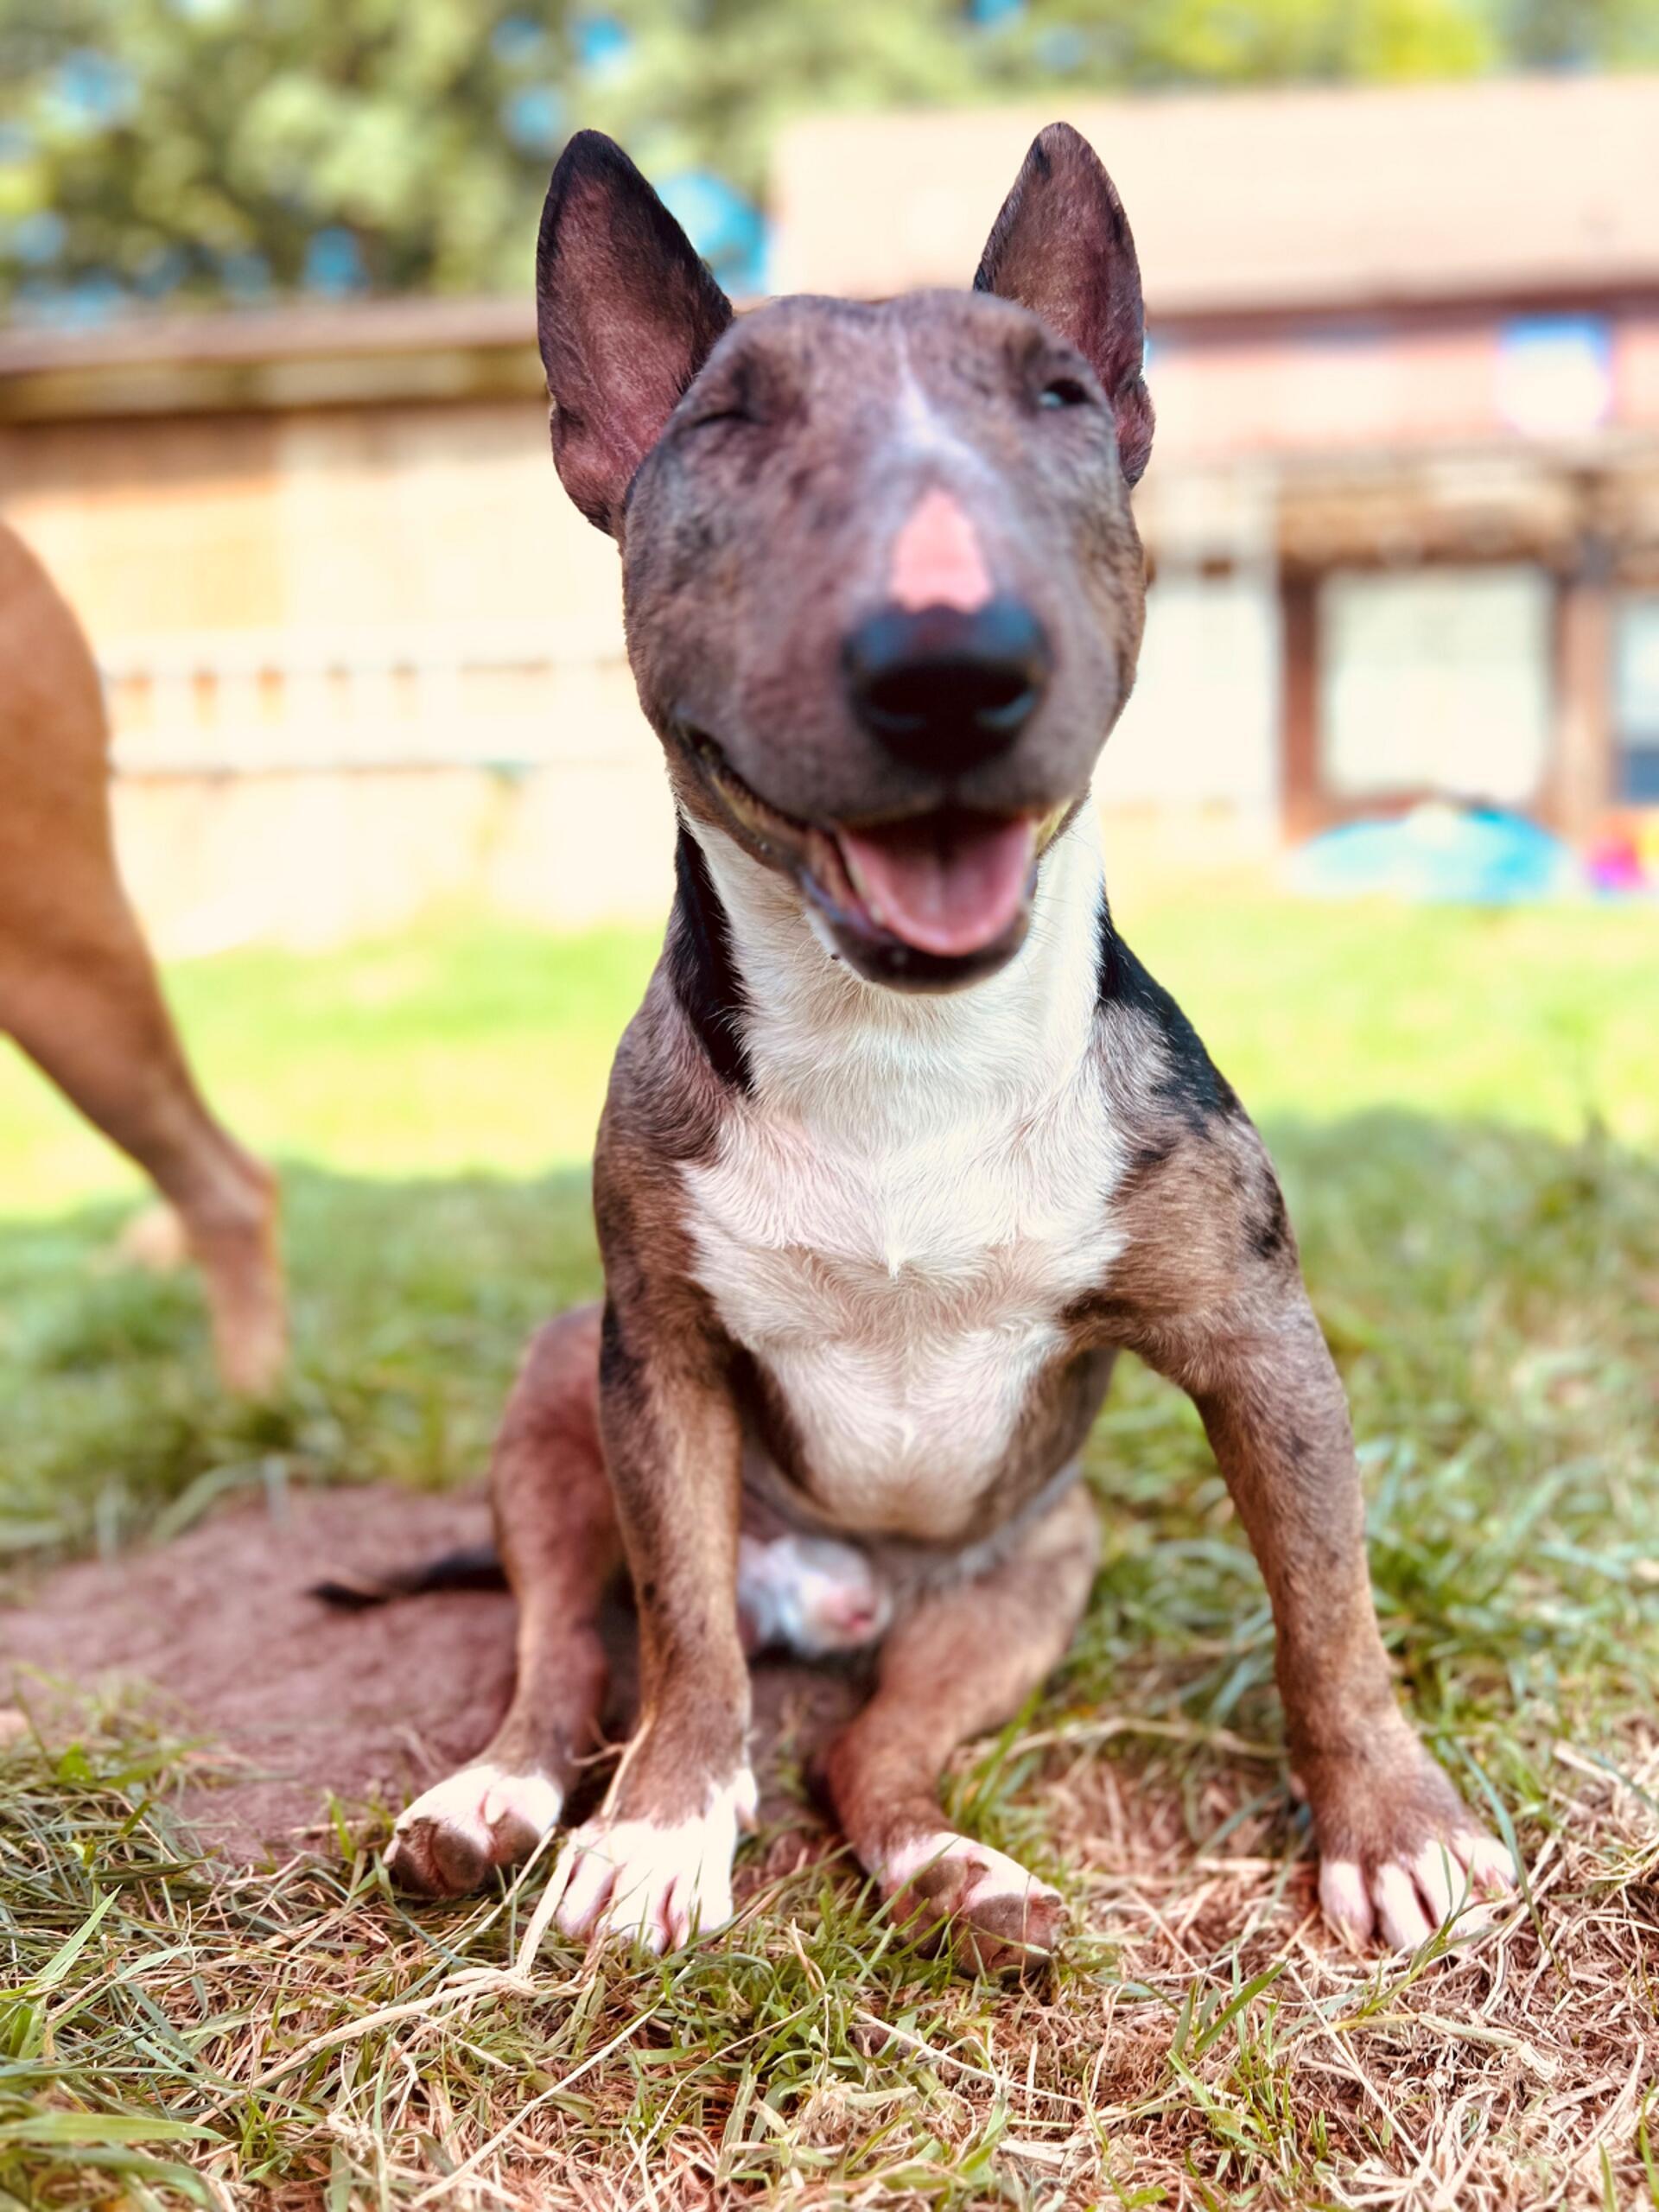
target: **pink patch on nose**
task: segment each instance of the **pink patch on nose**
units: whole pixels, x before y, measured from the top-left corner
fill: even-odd
[[[977,535],[963,506],[945,491],[935,486],[925,493],[900,531],[894,543],[888,588],[893,601],[907,613],[938,605],[972,613],[991,598],[993,587]]]

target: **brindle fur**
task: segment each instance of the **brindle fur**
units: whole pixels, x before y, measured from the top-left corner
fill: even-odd
[[[539,246],[540,307],[559,470],[577,504],[620,542],[630,653],[682,812],[679,888],[663,958],[617,1058],[594,1163],[595,1203],[607,1290],[603,1320],[570,1323],[525,1370],[497,1459],[497,1500],[508,1567],[524,1608],[520,1698],[491,1756],[560,1779],[597,1714],[601,1685],[590,1656],[565,1679],[562,1654],[590,1651],[593,1580],[609,1555],[596,1472],[601,1454],[640,1611],[642,1717],[601,1820],[577,1844],[698,1820],[725,1790],[740,1798],[750,1704],[733,1588],[745,1480],[803,1529],[837,1525],[814,1437],[702,1284],[689,1181],[754,1110],[756,1015],[709,853],[759,866],[778,913],[799,919],[812,823],[876,823],[943,804],[1071,820],[1132,679],[1143,625],[1143,567],[1127,497],[1151,444],[1134,249],[1118,198],[1084,142],[1059,125],[1039,137],[993,232],[973,294],[931,293],[876,305],[783,301],[737,321],[625,156],[584,134],[555,172]],[[1060,1919],[1052,1892],[987,1883],[974,1846],[928,1866],[916,1860],[940,1825],[936,1777],[956,1743],[1010,1716],[1060,1656],[1088,1596],[1096,1536],[1085,1494],[1066,1485],[1120,1348],[1132,1348],[1196,1402],[1268,1587],[1293,1764],[1328,1862],[1327,1906],[1355,1934],[1373,1886],[1430,1843],[1489,1848],[1400,1713],[1370,1599],[1354,1449],[1341,1387],[1302,1287],[1294,1238],[1265,1147],[1181,1014],[1122,944],[1101,900],[1096,1002],[1085,1054],[1118,1167],[1100,1211],[1096,1280],[1063,1308],[1003,1457],[945,1536],[906,1525],[906,1497],[884,1494],[855,1529],[899,1601],[871,1702],[830,1752],[827,1779],[848,1835],[898,1907],[927,1928],[954,1913],[963,1961],[1001,1967],[1047,1950]],[[850,712],[836,655],[849,626],[883,593],[885,549],[934,471],[1004,488],[975,510],[990,563],[1033,606],[1054,647],[1051,689],[1020,742],[944,781],[885,753]],[[427,1888],[473,1878],[423,1838],[399,1845],[406,1872]],[[824,932],[858,975],[903,983],[832,918]],[[1065,418],[1043,416],[1039,395],[1058,382]],[[733,810],[727,775],[761,803]],[[882,423],[911,425],[890,451]]]

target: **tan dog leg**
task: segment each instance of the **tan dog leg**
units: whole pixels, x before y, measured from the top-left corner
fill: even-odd
[[[275,1179],[213,1119],[195,1087],[159,988],[154,966],[119,883],[107,804],[108,734],[95,664],[70,611],[18,539],[0,527],[0,1029],[6,1029],[79,1108],[150,1174],[181,1215],[190,1246],[205,1271],[219,1370],[229,1388],[261,1395],[276,1382],[285,1355],[284,1305],[277,1254]]]
[[[620,1544],[597,1429],[598,1351],[601,1309],[594,1305],[546,1324],[532,1342],[509,1401],[493,1459],[492,1487],[501,1560],[518,1603],[517,1682],[512,1705],[499,1729],[478,1759],[416,1798],[399,1820],[386,1860],[395,1880],[425,1895],[459,1895],[479,1885],[491,1870],[521,1860],[559,1820],[581,1758],[594,1745],[607,1674],[596,1624],[597,1608],[620,1560]]]
[[[869,1705],[842,1732],[829,1752],[828,1779],[836,1810],[857,1854],[893,1905],[894,1916],[921,1931],[941,1931],[961,1964],[971,1970],[1001,1972],[1041,1961],[1052,1950],[1065,1917],[1060,1896],[1008,1858],[944,1827],[936,1791],[940,1771],[956,1745],[1007,1721],[1062,1658],[1086,1604],[1099,1547],[1094,1508],[1079,1485],[1034,1525],[1018,1550],[988,1573],[929,1597],[895,1624],[882,1650],[878,1688]]]
[[[73,938],[48,946],[20,941],[6,926],[3,894],[0,894],[0,1023],[84,1114],[147,1171],[176,1210],[206,1280],[218,1365],[227,1388],[254,1395],[269,1391],[280,1377],[286,1351],[285,1313],[276,1238],[276,1179],[213,1119],[194,1084],[139,933],[111,884],[99,904],[77,906]]]

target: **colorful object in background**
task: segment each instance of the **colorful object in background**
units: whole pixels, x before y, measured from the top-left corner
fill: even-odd
[[[1523,817],[1497,810],[1435,803],[1419,805],[1401,817],[1349,823],[1313,837],[1291,857],[1291,887],[1308,896],[1332,898],[1387,895],[1416,902],[1494,905],[1531,902],[1572,896],[1584,888],[1584,874],[1570,847]]]
[[[1591,433],[1605,420],[1614,397],[1612,326],[1605,315],[1576,314],[1522,316],[1507,321],[1499,334],[1497,368],[1498,410],[1507,424],[1524,435],[1550,438]]]
[[[759,208],[723,177],[709,170],[683,170],[657,181],[660,196],[724,289],[740,297],[766,289],[767,226]]]
[[[1586,860],[1586,872],[1592,888],[1609,895],[1659,896],[1659,815],[1647,814],[1612,825],[1594,845]]]

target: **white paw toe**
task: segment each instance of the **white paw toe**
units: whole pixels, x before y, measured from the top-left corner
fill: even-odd
[[[909,1840],[891,1852],[878,1871],[883,1891],[893,1899],[894,1916],[902,1923],[912,1923],[923,1931],[952,1923],[951,1946],[966,1965],[996,1973],[1040,1961],[1052,1952],[1063,1930],[1067,1911],[1060,1894],[1009,1857],[973,1840],[944,1830]]]
[[[1321,1862],[1319,1884],[1319,1900],[1325,1916],[1334,1931],[1349,1945],[1359,1948],[1370,1941],[1375,1924],[1375,1910],[1362,1867],[1353,1860],[1326,1859]]]
[[[554,1872],[555,1924],[567,1936],[577,1940],[632,1942],[656,1954],[681,1948],[695,1933],[708,1934],[725,1925],[734,1915],[731,1870],[740,1823],[747,1825],[753,1816],[753,1785],[747,1775],[713,1792],[703,1813],[678,1821],[597,1817],[571,1836]]]
[[[1413,1951],[1429,1939],[1439,1922],[1431,1918],[1420,1897],[1411,1869],[1397,1862],[1386,1862],[1375,1872],[1371,1885],[1378,1922],[1385,1944],[1395,1951]]]
[[[1352,1859],[1330,1859],[1321,1864],[1319,1885],[1321,1907],[1332,1929],[1351,1947],[1363,1946],[1376,1934],[1393,1951],[1414,1951],[1442,1928],[1469,1935],[1491,1921],[1493,1902],[1514,1892],[1518,1878],[1514,1859],[1506,1846],[1480,1831],[1471,1830],[1431,1840],[1408,1859],[1402,1857],[1367,1868]]]
[[[543,1774],[512,1774],[486,1761],[462,1770],[423,1792],[398,1818],[387,1856],[394,1877],[411,1887],[435,1895],[460,1894],[480,1883],[491,1869],[510,1866],[526,1857],[559,1820],[563,1801],[558,1787]]]

